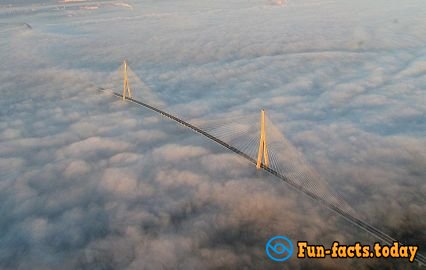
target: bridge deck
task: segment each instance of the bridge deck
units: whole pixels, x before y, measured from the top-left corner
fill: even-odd
[[[328,202],[317,195],[294,182],[284,175],[283,175],[269,167],[265,166],[261,163],[261,169],[273,175],[286,183],[295,190],[304,194],[315,201],[320,203],[324,206],[336,213],[351,223],[376,237],[390,246],[394,242],[404,243],[398,241],[380,230],[369,224],[350,214],[333,204]],[[171,119],[196,132],[221,145],[227,149],[237,154],[255,165],[256,165],[257,161],[238,149],[219,139],[205,131],[195,126],[188,122],[162,110],[145,103],[126,96],[126,100],[144,107],[160,114],[167,118]],[[423,255],[418,253],[415,259],[420,265],[426,265],[426,259]],[[120,98],[124,97],[121,94],[112,92],[112,94]],[[100,88],[98,90],[104,90],[106,89]]]

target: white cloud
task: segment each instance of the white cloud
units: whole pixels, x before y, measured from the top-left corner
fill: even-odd
[[[151,91],[165,103],[161,107],[187,119],[258,113],[260,108],[266,108],[269,117],[325,179],[369,222],[399,239],[424,244],[425,221],[418,218],[426,215],[422,202],[425,193],[424,86],[425,4],[413,0],[391,4],[387,1],[289,1],[281,7],[263,1],[177,1],[131,2],[133,10],[113,7],[120,2],[70,3],[64,11],[61,5],[23,5],[19,2],[0,10],[0,199],[2,217],[0,221],[0,269],[56,269],[58,265],[65,269],[170,269],[275,269],[276,265],[266,259],[263,246],[271,235],[284,234],[295,240],[305,239],[315,243],[369,241],[375,240],[273,178],[263,174],[237,156],[172,122],[142,108],[96,91],[126,58],[136,74],[142,78],[143,87],[133,89],[148,104],[151,97],[141,90]],[[287,263],[293,269],[367,269],[384,267],[373,261],[306,262],[294,260]],[[389,262],[388,268],[408,268],[406,262]],[[79,11],[82,4],[101,7],[90,11]],[[294,160],[294,153],[285,152],[289,161]],[[28,22],[33,27],[14,27]]]

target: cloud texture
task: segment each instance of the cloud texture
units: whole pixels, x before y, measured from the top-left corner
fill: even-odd
[[[416,265],[403,261],[365,260],[291,260],[281,264],[273,263],[264,254],[264,245],[273,235],[286,235],[292,239],[327,245],[335,241],[373,243],[375,239],[271,177],[258,172],[251,165],[209,141],[157,115],[97,91],[126,58],[135,73],[164,101],[163,108],[187,119],[216,117],[225,113],[234,114],[258,112],[260,108],[266,108],[271,119],[313,166],[362,218],[398,239],[421,245],[422,254],[426,245],[426,151],[425,98],[426,76],[426,4],[421,1],[287,1],[281,6],[276,1],[157,1],[127,2],[133,9],[108,1],[94,1],[68,5],[39,1],[33,5],[0,3],[0,187],[0,269],[276,269],[280,267],[299,269],[415,269]],[[97,9],[80,9],[82,5],[96,5]]]

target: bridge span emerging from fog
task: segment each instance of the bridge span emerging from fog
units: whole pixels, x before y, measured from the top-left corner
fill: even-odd
[[[234,130],[233,125],[239,125],[237,120],[232,124],[232,117],[228,123],[222,124],[227,119],[221,119],[224,121],[212,121],[214,125],[210,125],[192,123],[164,110],[143,101],[133,98],[130,83],[129,75],[130,69],[125,61],[120,68],[122,76],[122,94],[115,92],[111,89],[101,87],[97,90],[108,92],[124,101],[130,102],[159,114],[164,117],[174,121],[220,145],[230,151],[236,154],[255,166],[258,170],[262,170],[285,183],[294,190],[306,196],[332,211],[357,227],[369,233],[384,244],[391,245],[396,242],[402,245],[407,244],[397,240],[376,227],[368,223],[357,217],[350,208],[345,209],[345,203],[339,195],[335,196],[324,189],[324,185],[316,183],[321,179],[309,169],[301,170],[292,166],[281,167],[279,155],[272,149],[270,145],[282,141],[289,146],[287,149],[295,149],[290,147],[288,142],[281,136],[274,136],[280,138],[274,140],[270,143],[270,133],[268,133],[268,127],[273,127],[272,123],[265,115],[265,111],[261,110],[256,127],[251,127],[258,131],[255,134],[249,141],[244,144],[240,143],[232,143],[239,139],[238,132]],[[424,266],[426,265],[426,257],[419,253],[416,254],[415,261]],[[306,167],[306,163],[300,163],[301,167]],[[246,133],[251,131],[245,128]]]

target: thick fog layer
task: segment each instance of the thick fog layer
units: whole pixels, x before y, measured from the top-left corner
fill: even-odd
[[[304,157],[361,218],[401,241],[420,245],[420,253],[425,254],[426,233],[426,117],[426,2],[419,0],[395,1],[304,0],[272,1],[262,0],[238,1],[0,1],[0,269],[373,269],[417,269],[406,260],[301,260],[294,258],[282,263],[271,262],[263,248],[270,237],[278,235],[328,246],[336,239],[342,243],[375,243],[376,239],[273,177],[256,170],[254,166],[218,145],[154,113],[96,90],[107,85],[125,58],[134,72],[163,103],[163,108],[187,119],[214,119],[226,113],[230,116],[266,110],[269,117]],[[149,103],[149,98],[136,88],[135,95]]]

